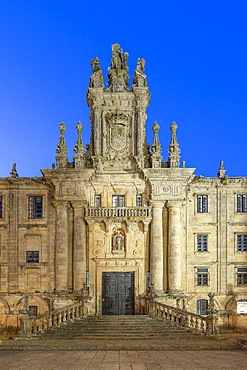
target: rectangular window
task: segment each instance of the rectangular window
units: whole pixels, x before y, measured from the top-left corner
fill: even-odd
[[[94,206],[97,207],[101,207],[101,195],[95,195],[94,200]]]
[[[208,300],[204,299],[199,299],[201,300],[197,300],[197,314],[200,315],[207,315],[208,305]]]
[[[28,214],[29,218],[34,219],[43,217],[43,197],[41,196],[29,196],[28,199]]]
[[[247,284],[247,267],[240,267],[242,268],[237,268],[237,286],[246,286]]]
[[[126,202],[124,202],[125,198],[124,200],[124,195],[113,195],[112,198],[112,206],[115,207],[124,207],[124,203]]]
[[[237,251],[240,252],[247,252],[247,234],[237,234]]]
[[[142,205],[142,195],[138,194],[137,196],[136,194],[136,205],[137,207],[141,207]]]
[[[0,218],[4,217],[3,216],[3,199],[1,195],[0,197]]]
[[[208,211],[208,196],[206,195],[198,195],[197,198],[197,212],[200,213],[207,213]]]
[[[247,195],[245,194],[243,195],[237,195],[237,212],[247,212]]]
[[[207,252],[208,250],[208,234],[197,234],[197,252]]]
[[[208,286],[209,279],[208,278],[208,268],[197,268],[197,286]]]
[[[39,251],[26,251],[26,263],[39,263]]]
[[[32,316],[37,316],[38,314],[38,307],[36,306],[29,306],[29,314]]]

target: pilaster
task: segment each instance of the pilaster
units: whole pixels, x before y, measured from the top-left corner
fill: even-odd
[[[164,203],[160,202],[152,202],[153,210],[153,217],[151,227],[151,239],[150,262],[151,282],[154,286],[154,291],[163,291],[163,216],[163,209]]]

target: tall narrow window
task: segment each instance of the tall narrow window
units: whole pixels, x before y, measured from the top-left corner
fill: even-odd
[[[112,198],[112,206],[115,207],[124,207],[124,195],[113,195]]]
[[[141,207],[142,205],[142,195],[138,194],[136,196],[136,205],[137,207]]]
[[[200,213],[207,213],[208,211],[208,196],[206,195],[198,195],[197,198],[197,212]]]
[[[208,286],[209,281],[208,276],[208,268],[197,268],[197,286]]]
[[[27,251],[26,254],[26,263],[39,263],[39,251]]]
[[[101,195],[95,195],[94,200],[94,206],[97,207],[101,207]]]
[[[3,199],[1,195],[0,197],[0,218],[4,217],[3,216]]]
[[[247,252],[247,234],[237,234],[237,251],[240,252]]]
[[[245,194],[241,194],[243,195],[237,195],[237,212],[247,212],[247,195]]]
[[[237,286],[246,286],[247,284],[247,267],[241,267],[237,268]]]
[[[204,299],[199,299],[201,300],[197,300],[197,314],[200,315],[207,315],[208,305],[208,300]]]
[[[43,216],[43,197],[41,196],[29,196],[28,199],[28,214],[29,218],[35,219],[38,218],[42,218]]]
[[[208,234],[198,234],[197,237],[197,252],[207,252],[208,250]]]

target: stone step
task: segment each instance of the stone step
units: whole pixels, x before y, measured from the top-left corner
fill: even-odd
[[[141,315],[143,316],[113,316],[91,317],[76,320],[73,322],[68,322],[64,324],[59,328],[53,328],[48,332],[39,335],[40,338],[55,339],[77,339],[81,338],[90,340],[91,339],[118,340],[123,338],[127,338],[130,340],[134,340],[143,339],[141,340],[169,337],[180,337],[188,332],[183,328],[179,327],[174,323],[165,323],[149,317]]]

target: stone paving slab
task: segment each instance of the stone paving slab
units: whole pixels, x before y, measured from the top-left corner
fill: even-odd
[[[88,370],[141,370],[148,369],[153,370],[164,369],[168,370],[197,369],[218,369],[239,369],[243,370],[247,369],[247,352],[242,350],[234,351],[211,350],[207,351],[113,351],[0,351],[0,370],[26,370],[30,369],[37,370],[66,370],[68,369],[79,370],[83,369]]]

